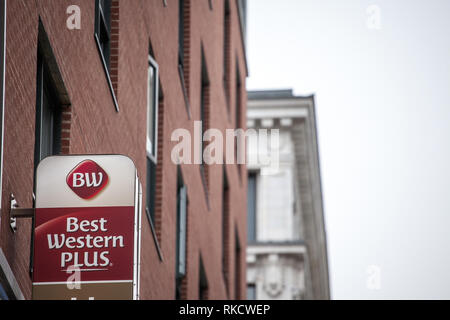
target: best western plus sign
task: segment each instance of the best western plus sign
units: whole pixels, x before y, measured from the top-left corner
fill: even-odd
[[[58,156],[44,159],[39,165],[37,172],[36,207],[34,237],[33,293],[33,299],[132,299],[138,297],[139,254],[140,199],[139,184],[134,164],[129,158],[122,156]]]

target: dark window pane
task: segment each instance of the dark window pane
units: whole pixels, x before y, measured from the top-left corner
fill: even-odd
[[[229,271],[228,260],[227,253],[228,255],[227,245],[229,242],[229,219],[230,221],[229,215],[230,197],[229,186],[225,168],[224,166],[223,171],[223,179],[222,202],[222,270],[225,282],[226,290],[229,295],[229,284],[228,280],[229,276]]]
[[[111,22],[111,0],[96,0],[95,34],[96,34],[99,42],[100,50],[107,68],[109,71],[110,65],[110,44]]]
[[[59,154],[61,149],[61,109],[55,93],[56,92],[52,85],[47,67],[40,56],[38,59],[37,97],[36,114],[36,126],[35,149],[35,168],[42,159],[48,156]]]
[[[183,66],[184,52],[184,0],[179,0],[179,65]]]
[[[199,266],[200,264],[199,271],[199,300],[207,300],[208,298],[208,283],[205,270],[204,269],[203,261],[200,258],[200,261]]]
[[[178,202],[177,209],[178,207],[177,218],[177,277],[179,278],[184,276],[186,272],[186,246],[187,224],[187,189],[185,185],[180,185],[178,192]]]
[[[249,284],[247,287],[247,300],[256,300],[256,286],[253,284]]]
[[[237,230],[236,229],[235,246],[235,299],[240,301],[241,297],[241,251],[239,239],[237,234]]]
[[[146,207],[148,211],[150,220],[154,225],[155,217],[155,203],[156,181],[156,164],[149,158],[147,158],[147,182],[146,180],[147,185],[146,192],[147,190],[146,199]]]
[[[208,115],[209,117],[208,110],[209,106],[208,103],[207,98],[209,87],[209,80],[207,68],[204,54],[202,48],[202,53],[201,76],[201,87],[200,102],[201,132],[200,141],[201,163],[204,163],[203,155],[204,147],[203,136],[205,132],[208,128],[207,129],[208,123]]]
[[[236,115],[235,113],[236,119],[235,118],[236,123],[236,128],[241,128],[242,125],[241,122],[241,82],[239,68],[237,68],[236,73],[236,93],[235,97],[236,99],[235,103],[236,109]]]
[[[228,238],[229,208],[229,187],[225,169],[223,171],[223,180],[222,203],[222,258],[223,270],[226,275],[226,261],[227,263],[226,254],[226,247],[225,247],[228,242]]]
[[[247,208],[248,216],[247,220],[248,232],[247,230],[248,238],[248,242],[251,243],[256,241],[256,179],[257,175],[254,173],[250,173],[248,177],[248,189]]]

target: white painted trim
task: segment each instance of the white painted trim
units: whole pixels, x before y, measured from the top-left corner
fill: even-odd
[[[138,238],[137,259],[137,265],[138,263],[137,269],[138,267],[137,277],[136,282],[137,280],[137,287],[136,300],[140,300],[140,286],[141,256],[141,238],[142,232],[141,234],[142,224],[142,200],[143,198],[142,185],[138,180],[137,183],[139,183],[139,193],[138,214],[139,215],[138,222],[139,222],[138,229]]]
[[[274,243],[269,243],[262,245],[247,245],[247,255],[254,255],[274,253],[279,254],[306,254],[307,252],[306,246],[302,244],[294,244],[282,245]]]
[[[138,242],[139,238],[138,234],[139,226],[138,221],[139,213],[139,187],[140,185],[136,171],[135,186],[135,200],[134,211],[135,209],[134,216],[134,237],[133,241],[134,245],[133,258],[133,300],[137,300],[138,294],[138,285],[139,277],[138,279],[139,269],[139,262],[138,251],[139,253]]]
[[[308,109],[302,107],[300,108],[293,108],[273,107],[275,108],[259,109],[247,109],[247,117],[249,120],[254,119],[268,119],[289,118],[307,118],[309,114]]]
[[[312,98],[296,98],[292,99],[257,99],[249,100],[247,104],[248,109],[257,108],[279,108],[279,107],[283,108],[288,107],[293,108],[311,108],[313,104]]]

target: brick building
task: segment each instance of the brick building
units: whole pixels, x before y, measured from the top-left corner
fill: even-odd
[[[246,197],[246,170],[244,166],[233,164],[222,165],[176,164],[171,159],[172,148],[178,142],[171,139],[173,130],[184,127],[194,136],[194,121],[202,121],[202,130],[216,128],[222,131],[228,128],[245,127],[246,106],[245,1],[225,0],[144,0],[113,0],[1,0],[2,75],[1,113],[2,117],[0,255],[0,298],[31,298],[32,247],[32,219],[18,219],[15,232],[9,224],[12,194],[19,207],[32,208],[34,199],[34,174],[37,163],[46,156],[57,154],[124,154],[134,160],[144,191],[142,225],[140,299],[245,299]]]

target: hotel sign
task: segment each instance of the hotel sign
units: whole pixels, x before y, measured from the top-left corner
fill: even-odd
[[[128,157],[117,155],[95,155],[91,156],[57,156],[44,159],[38,166],[36,176],[36,201],[34,239],[33,289],[33,299],[136,299],[138,295],[140,227],[140,189],[135,166]]]

